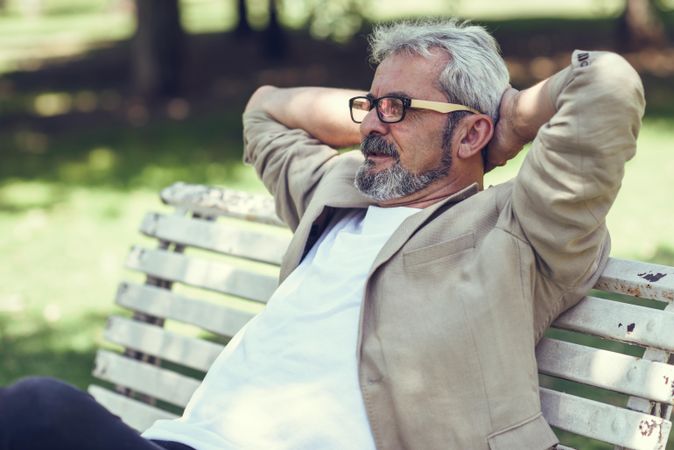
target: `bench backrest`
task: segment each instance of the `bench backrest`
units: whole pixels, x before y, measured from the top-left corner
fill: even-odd
[[[162,200],[175,209],[170,214],[148,213],[141,224],[142,233],[160,242],[154,248],[132,247],[125,265],[145,278],[121,282],[116,297],[117,304],[133,312],[131,316],[111,316],[104,335],[110,346],[98,351],[94,373],[108,387],[90,386],[90,393],[129,424],[139,430],[147,428],[156,419],[178,416],[203,376],[230,337],[261,309],[276,287],[280,261],[292,235],[275,216],[271,198],[204,186],[177,184],[161,191]],[[614,444],[617,448],[664,449],[671,429],[670,417],[674,392],[674,366],[668,364],[674,348],[674,267],[625,260],[611,259],[592,294],[560,317],[536,349],[541,377],[541,399],[545,418],[573,445],[581,445],[577,435]]]

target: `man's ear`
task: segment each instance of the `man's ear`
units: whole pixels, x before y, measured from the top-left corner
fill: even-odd
[[[459,159],[469,159],[476,155],[481,155],[481,151],[490,141],[494,131],[494,126],[490,117],[483,114],[476,114],[465,117],[460,123],[461,131],[461,136],[456,154]]]

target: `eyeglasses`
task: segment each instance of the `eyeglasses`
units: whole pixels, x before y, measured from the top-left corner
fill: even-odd
[[[481,112],[463,105],[441,102],[412,99],[405,97],[392,95],[375,98],[371,95],[354,97],[349,100],[351,119],[356,123],[361,123],[369,111],[376,107],[377,115],[379,120],[385,123],[396,123],[403,120],[408,109],[419,109],[430,110],[442,113],[449,113],[459,111],[466,111],[477,114]]]

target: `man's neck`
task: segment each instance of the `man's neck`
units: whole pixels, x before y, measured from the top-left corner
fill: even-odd
[[[478,190],[482,190],[482,180],[467,179],[461,180],[458,179],[454,182],[447,184],[445,183],[437,185],[434,183],[419,191],[404,197],[378,202],[378,206],[383,207],[410,207],[423,209],[445,200],[450,197],[472,185],[477,184]]]

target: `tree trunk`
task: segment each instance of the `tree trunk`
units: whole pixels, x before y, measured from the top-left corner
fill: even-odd
[[[239,17],[236,29],[235,30],[235,34],[240,37],[244,37],[250,35],[252,31],[251,25],[248,20],[248,17],[247,10],[248,12],[246,0],[238,0],[238,15]]]
[[[621,47],[625,50],[635,50],[651,46],[660,47],[666,45],[667,39],[663,24],[660,18],[658,17],[652,0],[626,0],[625,9],[619,20],[618,29],[618,36]]]
[[[137,28],[133,41],[133,78],[135,88],[139,94],[150,100],[177,94],[180,86],[180,75],[182,66],[184,35],[180,23],[179,0],[136,0]]]
[[[273,60],[281,60],[287,55],[287,40],[283,29],[279,21],[278,14],[278,6],[279,0],[270,0],[269,7],[269,22],[264,34],[264,50],[267,57]]]

